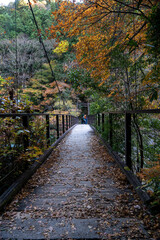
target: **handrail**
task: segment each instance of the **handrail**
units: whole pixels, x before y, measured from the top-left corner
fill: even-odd
[[[38,116],[45,115],[43,116],[49,115],[54,116],[59,115],[60,116],[64,115],[67,116],[71,116],[75,117],[75,116],[68,114],[57,114],[43,113],[0,113],[0,117],[6,117],[21,116]]]
[[[102,112],[105,114],[110,114],[108,113],[115,114],[119,114],[132,113],[130,114],[139,113],[160,113],[160,109],[146,109],[144,110],[128,110],[120,111],[116,111]]]
[[[36,116],[45,116],[46,118],[46,134],[47,144],[49,147],[50,143],[50,117],[56,116],[56,121],[55,123],[56,125],[57,139],[60,137],[60,116],[61,118],[62,124],[62,128],[61,133],[63,133],[73,126],[77,120],[75,122],[76,117],[72,115],[66,114],[59,114],[41,113],[0,113],[0,118],[13,117],[22,117],[23,127],[26,129],[28,129],[29,125],[29,121],[30,121],[29,117]],[[29,145],[29,140],[27,135],[24,135],[23,144],[24,144],[24,148],[27,148]],[[64,117],[65,115],[65,119]]]
[[[2,142],[1,150],[3,150],[3,146],[6,147],[10,145],[12,140],[13,147],[18,157],[20,153],[29,152],[29,147],[33,144],[31,143],[37,142],[37,146],[41,148],[43,145],[43,150],[46,151],[55,141],[59,139],[73,126],[78,122],[78,118],[74,116],[65,114],[60,114],[38,113],[0,113],[0,118],[2,126],[0,126],[2,130],[0,138],[1,144]],[[21,162],[20,160],[14,169],[10,169],[10,165],[8,163],[9,160],[4,156],[0,156],[3,163],[3,169],[1,169],[1,174],[3,170],[1,181],[3,187],[0,192],[0,194],[9,182],[12,177],[12,173],[16,171],[25,171],[21,169]],[[9,144],[6,141],[6,132],[7,126],[13,128],[13,134],[11,133]],[[40,118],[40,125],[37,125],[36,131],[34,127],[36,123],[37,118]],[[15,137],[14,133],[18,132],[19,130],[21,135]],[[39,132],[39,126],[42,126],[43,130]],[[15,157],[11,156],[14,163],[16,161]],[[9,179],[3,185],[5,178]],[[37,133],[38,138],[33,135]],[[4,172],[5,165],[8,166]],[[9,121],[3,121],[8,118],[9,118]],[[32,129],[32,121],[34,124]],[[18,126],[18,128],[14,128],[14,126]],[[36,159],[31,160],[34,162]],[[43,143],[38,146],[41,142]],[[10,120],[11,122],[13,124],[10,124]]]
[[[100,113],[94,115],[93,114],[91,126],[93,124],[97,126],[99,131],[101,131],[101,133],[107,132],[107,134],[105,137],[109,140],[107,140],[111,148],[114,147],[115,142],[114,140],[114,124],[118,124],[119,120],[120,119],[121,119],[121,124],[120,129],[122,126],[123,130],[122,134],[123,138],[122,141],[124,144],[124,152],[125,162],[129,169],[133,170],[133,165],[132,152],[133,148],[132,135],[132,129],[134,125],[136,133],[137,134],[137,138],[139,142],[137,142],[140,154],[141,162],[139,166],[138,165],[138,169],[143,168],[144,162],[143,136],[141,132],[142,130],[139,125],[136,121],[137,117],[137,114],[160,114],[160,109],[147,109],[145,110],[136,110],[130,111],[132,110],[120,111],[111,111]],[[114,119],[114,115],[115,117],[122,114],[123,118],[119,118],[118,117],[118,121]],[[121,141],[117,143],[121,144]],[[118,137],[116,136],[115,136],[116,139]],[[106,126],[105,124],[106,121]]]
[[[44,115],[44,116],[49,114],[45,113],[0,113],[0,117],[6,117],[21,116],[37,116]]]

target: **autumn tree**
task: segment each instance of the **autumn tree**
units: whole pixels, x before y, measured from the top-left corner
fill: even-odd
[[[76,42],[73,46],[76,52],[76,58],[81,67],[90,73],[92,79],[97,83],[99,89],[103,86],[106,90],[104,98],[108,102],[112,102],[111,108],[130,110],[137,109],[150,108],[154,106],[149,102],[158,98],[158,72],[157,70],[159,65],[156,59],[149,63],[150,58],[148,49],[147,34],[151,28],[152,30],[148,38],[150,41],[158,44],[158,38],[153,38],[155,35],[155,20],[158,15],[159,4],[157,0],[134,0],[130,1],[112,0],[103,1],[99,0],[90,0],[80,4],[72,3],[68,1],[61,2],[59,10],[53,13],[57,24],[50,27],[50,37],[53,38],[57,37],[60,41],[65,38],[70,38],[75,37]],[[137,134],[137,138],[140,151],[140,161],[142,167],[144,162],[143,151],[143,141],[140,129],[137,123],[136,115],[134,115],[133,122],[135,130]]]
[[[145,82],[150,90],[149,95],[151,101],[155,99],[158,99],[158,94],[160,89],[159,86],[160,66],[159,62],[160,56],[160,30],[159,32],[160,24],[160,5],[155,6],[152,11],[149,15],[149,19],[150,21],[148,25],[147,37],[147,41],[148,59],[148,65],[150,65],[150,67],[151,71],[148,71],[147,75],[145,77]]]
[[[64,82],[62,77],[62,81],[57,81],[55,82],[52,76],[49,65],[45,63],[46,64],[43,64],[41,69],[35,73],[28,83],[25,89],[22,90],[21,96],[32,102],[34,109],[38,111],[42,111],[42,112],[50,110],[50,111],[54,111],[56,107],[55,106],[56,102],[60,99],[62,102],[63,100],[63,96],[64,92],[68,89],[70,89],[70,85]],[[54,70],[56,78],[57,80],[56,69],[56,61],[51,61],[51,65]],[[58,89],[57,87],[58,84]]]
[[[50,29],[50,36],[62,39],[65,37],[77,36],[77,42],[75,45],[77,59],[80,65],[90,72],[96,82],[100,80],[100,86],[107,82],[107,88],[112,88],[109,96],[115,96],[115,101],[117,101],[119,95],[124,97],[120,97],[120,101],[124,100],[125,104],[125,108],[138,108],[143,107],[141,103],[146,101],[148,88],[142,84],[141,84],[145,77],[145,65],[147,49],[146,46],[146,34],[149,24],[152,24],[150,20],[149,14],[151,14],[153,7],[158,8],[158,1],[135,1],[137,0],[129,1],[112,0],[108,1],[99,1],[86,1],[82,4],[76,4],[66,1],[61,3],[59,10],[53,13],[57,22],[57,25],[54,24]],[[144,100],[138,99],[143,91]],[[116,89],[116,85],[121,86],[120,89]],[[115,67],[110,63],[115,62]],[[119,72],[122,77],[120,79]],[[144,93],[144,92],[146,92],[146,98]]]

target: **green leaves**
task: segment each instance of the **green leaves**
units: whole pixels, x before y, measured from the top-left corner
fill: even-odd
[[[131,39],[128,43],[128,45],[134,47],[132,46],[137,47],[138,47],[138,45],[137,41],[136,41],[132,39],[132,41]]]
[[[129,167],[125,166],[127,167],[124,167],[124,170],[129,171],[131,171]]]
[[[158,90],[153,90],[149,97],[149,99],[152,103],[153,100],[157,100],[158,98]]]

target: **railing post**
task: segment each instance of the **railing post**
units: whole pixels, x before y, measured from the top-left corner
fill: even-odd
[[[126,165],[130,168],[128,169],[132,169],[131,151],[131,114],[129,113],[125,113],[125,155]]]
[[[23,125],[24,129],[28,129],[29,127],[29,116],[25,115],[27,116],[22,116]],[[28,148],[29,144],[29,139],[27,134],[24,134],[23,137],[24,150]]]
[[[100,114],[98,112],[98,126],[100,126]]]
[[[104,132],[104,113],[102,113],[102,132]]]
[[[66,130],[68,130],[68,116],[66,114]]]
[[[64,115],[62,115],[62,123],[63,135],[65,132],[65,128]]]
[[[56,122],[57,136],[57,140],[59,137],[59,115],[56,115]]]
[[[109,141],[111,148],[113,145],[113,122],[112,119],[113,121],[112,115],[113,114],[109,113]]]
[[[47,114],[46,117],[46,132],[47,146],[51,145],[50,144],[50,125],[49,118],[49,114]]]
[[[69,114],[69,129],[71,126],[71,116]]]

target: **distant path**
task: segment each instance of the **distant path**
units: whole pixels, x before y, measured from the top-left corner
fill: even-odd
[[[93,239],[97,238],[102,239],[151,239],[144,227],[143,222],[137,217],[141,215],[142,207],[139,201],[134,199],[135,195],[131,192],[131,188],[127,185],[125,177],[121,173],[116,164],[108,154],[105,148],[100,144],[98,139],[89,125],[77,125],[65,138],[58,147],[50,156],[47,161],[37,172],[22,191],[11,204],[1,219],[1,237],[15,239],[55,239],[70,238]]]

